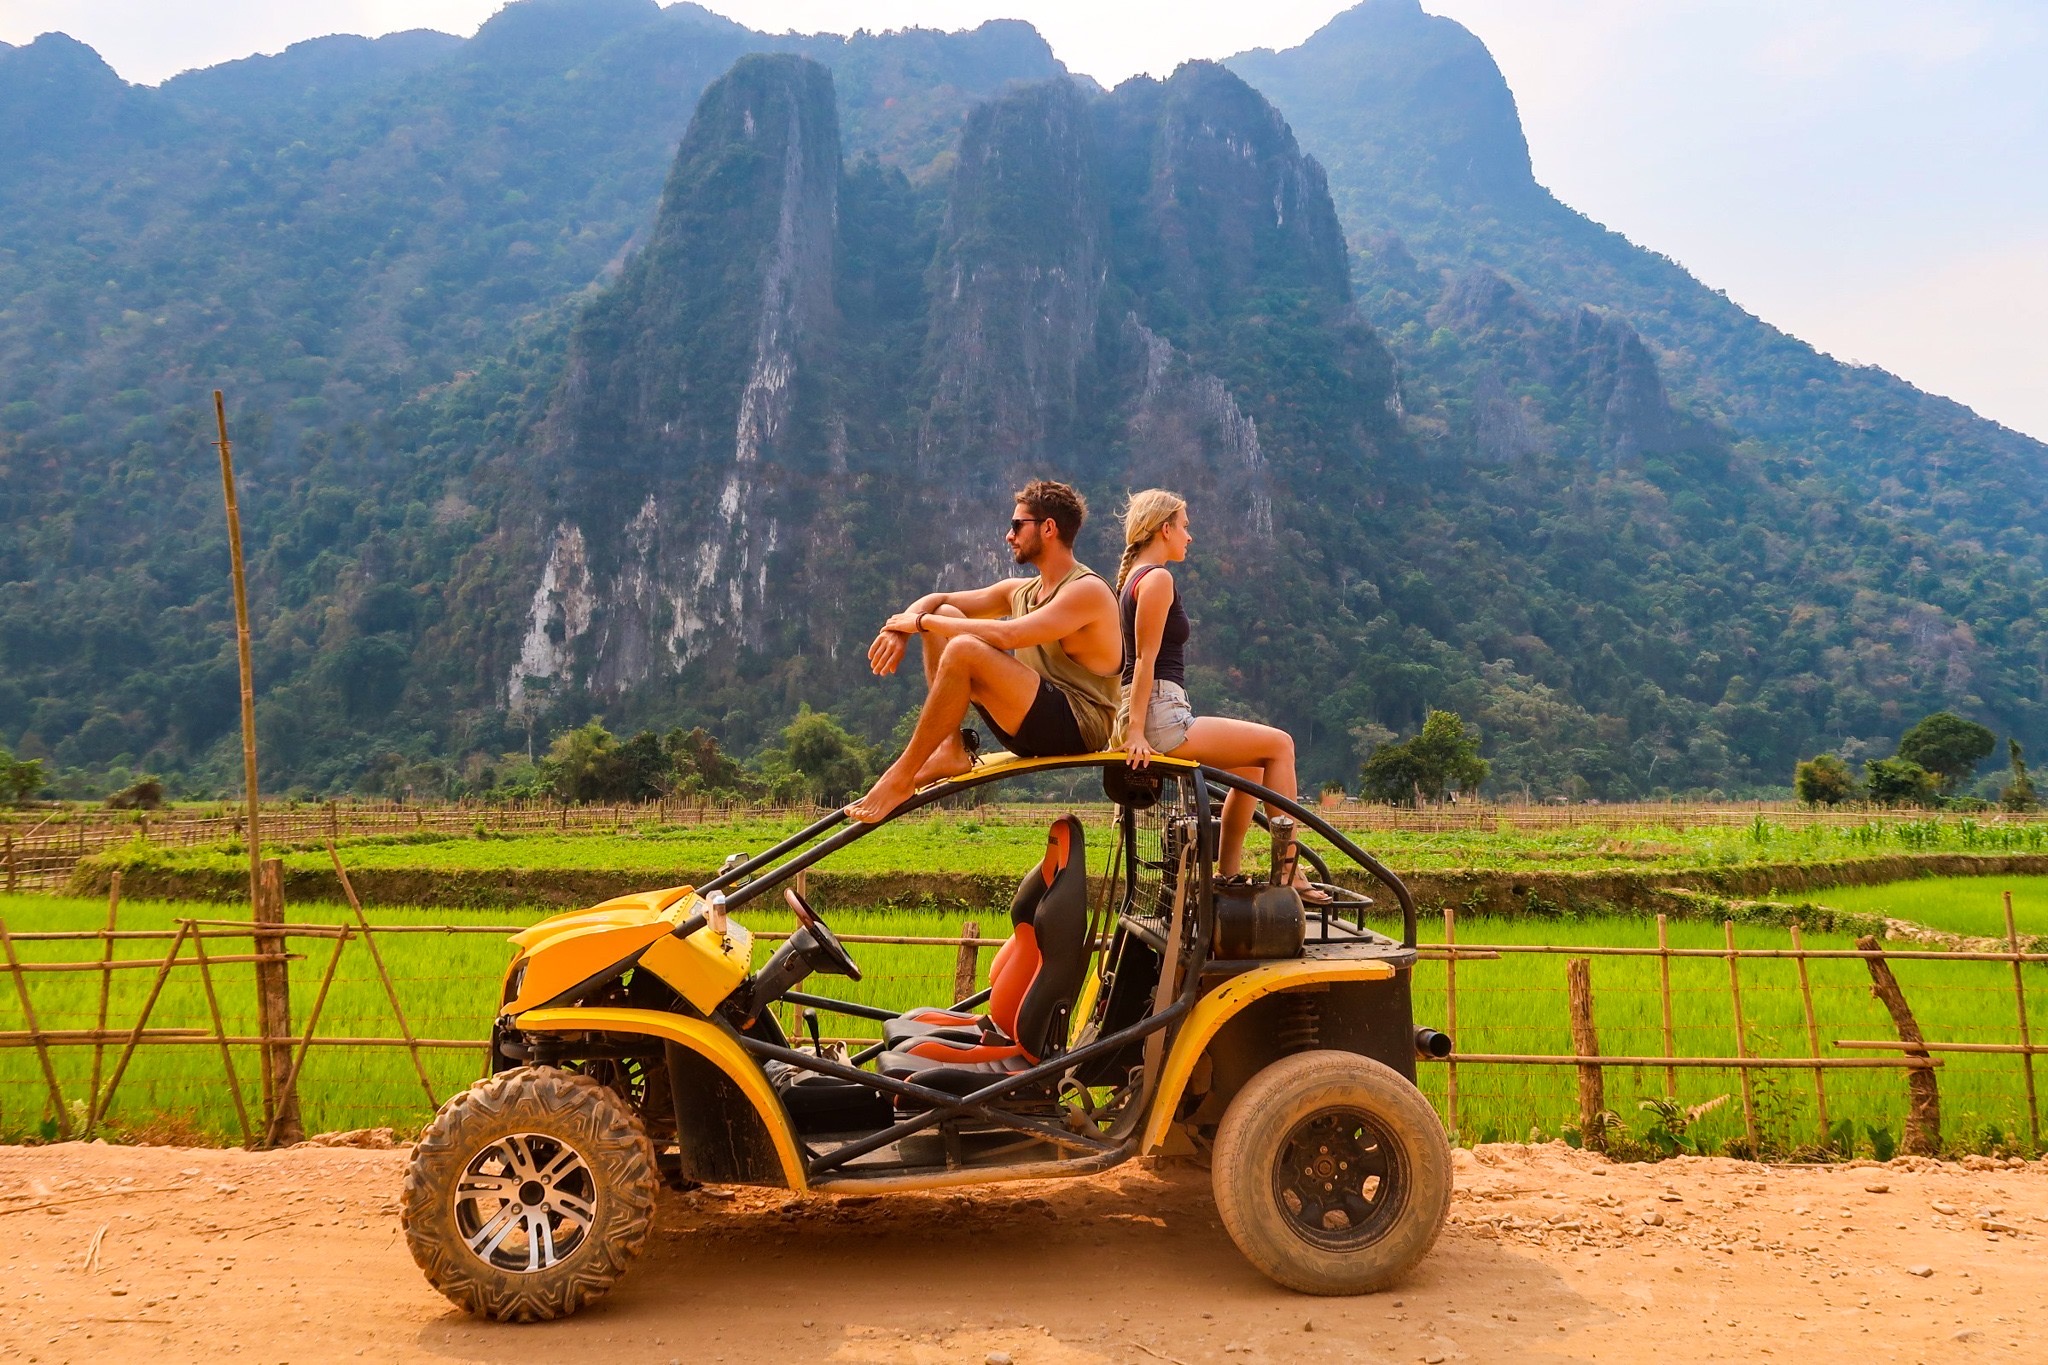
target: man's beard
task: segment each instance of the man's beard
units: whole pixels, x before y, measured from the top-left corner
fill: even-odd
[[[1020,566],[1036,564],[1042,555],[1043,541],[1034,541],[1031,547],[1028,551],[1021,546],[1012,546],[1013,562]]]

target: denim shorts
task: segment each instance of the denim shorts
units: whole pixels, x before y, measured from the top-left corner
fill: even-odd
[[[1185,690],[1180,684],[1155,679],[1144,723],[1145,740],[1155,752],[1164,754],[1172,752],[1183,744],[1195,719]]]

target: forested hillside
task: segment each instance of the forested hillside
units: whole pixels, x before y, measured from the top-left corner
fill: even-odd
[[[1878,372],[1841,367],[1737,309],[1674,265],[1577,216],[1534,184],[1512,97],[1477,39],[1406,0],[1370,0],[1301,46],[1102,90],[1069,78],[1030,28],[768,38],[690,6],[638,0],[520,0],[466,41],[428,32],[316,42],[137,89],[60,36],[0,53],[0,746],[47,760],[73,792],[101,791],[146,768],[192,791],[235,784],[233,668],[208,391],[228,388],[244,476],[267,782],[314,792],[377,785],[400,767],[424,790],[488,786],[502,758],[598,714],[617,727],[703,724],[746,753],[809,701],[880,741],[914,698],[908,679],[868,679],[860,655],[880,613],[938,581],[994,574],[1012,481],[1043,471],[1075,478],[1098,504],[1082,557],[1109,566],[1121,491],[1165,481],[1195,498],[1196,704],[1269,716],[1297,732],[1310,779],[1354,779],[1363,751],[1448,706],[1479,729],[1498,789],[1588,795],[1777,788],[1817,749],[1883,754],[1917,715],[1947,705],[2040,746],[2048,600],[2040,576],[2042,447]]]

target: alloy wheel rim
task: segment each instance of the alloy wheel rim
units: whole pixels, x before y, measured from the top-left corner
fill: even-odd
[[[1272,1189],[1276,1205],[1291,1233],[1314,1246],[1336,1252],[1356,1251],[1384,1236],[1397,1221],[1406,1198],[1406,1168],[1398,1145],[1371,1114],[1349,1106],[1317,1110],[1293,1126],[1279,1145],[1272,1171]]]
[[[517,1133],[490,1143],[467,1164],[453,1196],[457,1232],[469,1252],[496,1269],[517,1273],[535,1273],[552,1268],[576,1253],[591,1232],[597,1213],[596,1177],[578,1149],[558,1137],[536,1133]]]

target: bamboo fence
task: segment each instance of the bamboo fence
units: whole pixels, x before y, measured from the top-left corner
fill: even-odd
[[[1531,954],[1566,957],[1569,1052],[1457,1052],[1443,1063],[1445,1128],[1460,1131],[1460,1074],[1476,1067],[1568,1067],[1577,1071],[1580,1128],[1596,1146],[1613,1116],[1605,1115],[1604,1076],[1614,1067],[1661,1070],[1673,1095],[1679,1070],[1735,1071],[1744,1088],[1743,1125],[1753,1151],[1761,1135],[1751,1079],[1761,1072],[1805,1072],[1819,1112],[1821,1145],[1828,1143],[1828,1074],[1900,1072],[1909,1086],[1928,1088],[1944,1055],[1967,1053],[2013,1056],[2026,1074],[2030,1137],[2040,1148],[2040,1112],[2033,1085],[2033,1056],[2048,1050],[2026,1030],[2024,966],[2048,963],[2048,953],[2023,952],[2015,931],[2005,952],[1887,951],[1868,938],[1847,949],[1785,948],[1736,948],[1731,922],[1722,948],[1650,947],[1466,943],[1458,941],[1455,910],[1445,910],[1445,944],[1424,947],[1422,957],[1444,963],[1444,1023],[1457,1027],[1460,995],[1474,990],[1457,965]],[[245,1144],[260,1147],[277,1143],[299,1098],[307,1055],[315,1049],[393,1049],[406,1051],[429,1112],[443,1100],[423,1059],[428,1052],[467,1051],[485,1058],[487,1039],[424,1036],[414,1029],[385,959],[386,951],[403,956],[406,935],[508,934],[523,925],[378,925],[353,903],[351,921],[336,924],[185,917],[166,929],[119,929],[111,907],[107,928],[13,933],[0,921],[0,957],[12,982],[24,1027],[0,1033],[0,1048],[32,1049],[59,1137],[88,1137],[104,1125],[138,1050],[199,1047],[217,1054]],[[2007,964],[2022,1042],[2005,1044],[1923,1038],[1887,964],[1923,960],[1962,964]],[[1659,966],[1663,1046],[1653,1054],[1602,1052],[1594,1019],[1593,959],[1654,958]],[[305,1009],[287,1011],[285,1025],[253,1035],[228,1031],[214,975],[223,966],[308,960],[320,963],[319,985]],[[1814,961],[1863,961],[1897,1023],[1897,1039],[1841,1039],[1826,1051],[1806,966]],[[1672,1028],[1671,964],[1689,959],[1722,959],[1728,964],[1727,1007],[1736,1025],[1734,1055],[1683,1055]],[[1745,963],[1795,962],[1803,1004],[1805,1056],[1757,1056],[1742,1029]],[[396,1028],[395,1034],[331,1034],[320,1031],[330,989],[346,953],[369,957]],[[47,974],[94,973],[100,981],[97,1028],[53,1029],[40,1024],[31,983]],[[847,943],[956,949],[951,984],[958,999],[978,977],[982,953],[1000,949],[1005,939],[984,936],[971,920],[955,936],[842,935]],[[151,1027],[165,982],[182,972],[196,973],[204,988],[209,1022],[199,1027]],[[94,1048],[95,1063],[77,1131],[51,1055],[57,1048]],[[278,1084],[265,1090],[260,1113],[245,1107],[233,1051],[254,1048],[261,1059],[281,1058]],[[109,1023],[108,996],[116,972],[152,972],[150,990],[133,1019]],[[24,961],[18,943],[92,943],[98,951],[74,961]],[[1905,1151],[1938,1150],[1940,1132],[1908,1122]],[[114,958],[116,941],[166,943],[162,957]],[[263,952],[264,939],[287,947]]]
[[[264,845],[313,847],[360,837],[414,833],[474,835],[608,834],[652,826],[685,827],[747,819],[812,819],[825,812],[815,805],[767,806],[674,799],[633,804],[564,805],[548,801],[494,802],[472,799],[438,802],[348,801],[264,803],[258,818]],[[1795,830],[1817,825],[1894,825],[1960,818],[1926,811],[1855,807],[1819,809],[1788,802],[1710,803],[1657,802],[1555,805],[1474,802],[1417,809],[1345,801],[1320,808],[1333,826],[1346,831],[1432,833],[1508,831],[1535,834],[1586,829],[1739,829],[1761,818]],[[46,890],[63,884],[80,858],[141,838],[169,849],[240,842],[247,829],[248,813],[224,803],[173,806],[156,811],[116,811],[85,805],[0,811],[0,890]],[[1970,817],[1990,826],[2048,823],[2048,813],[2027,816],[1998,812]],[[996,815],[1040,816],[1044,806],[1011,802],[980,805],[977,809]],[[948,810],[935,806],[903,818],[914,821],[949,818]]]

